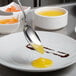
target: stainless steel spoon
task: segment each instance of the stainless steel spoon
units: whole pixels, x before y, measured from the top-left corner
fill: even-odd
[[[25,22],[23,30],[25,37],[29,44],[31,44],[34,49],[41,53],[45,53],[44,52],[44,49],[42,45],[41,46],[41,41],[39,37],[35,31],[31,26],[31,25],[32,24],[28,25],[26,19],[26,15],[22,7],[22,5],[20,1],[21,0],[18,0],[19,5],[24,16],[24,20]],[[34,44],[34,45],[33,46],[33,44]],[[43,52],[41,52],[41,51],[42,51]]]

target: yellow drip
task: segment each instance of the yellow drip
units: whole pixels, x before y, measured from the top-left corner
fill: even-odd
[[[32,62],[32,66],[38,68],[45,68],[49,67],[53,65],[53,61],[49,59],[45,58],[39,58],[33,61]]]

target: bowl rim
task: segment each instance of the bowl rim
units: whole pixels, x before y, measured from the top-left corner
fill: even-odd
[[[13,24],[0,24],[0,26],[7,26],[16,25],[20,23],[15,23]]]
[[[21,19],[18,19],[18,22],[11,24],[0,24],[0,26],[8,26],[11,25],[9,26],[14,25],[20,24]],[[6,16],[8,15],[4,16],[3,15],[1,16],[0,14],[0,17],[3,17],[4,19],[10,19],[14,17],[16,18],[16,15],[12,15]],[[2,19],[0,19],[0,20],[4,20]],[[4,18],[4,17],[5,17],[6,18]],[[8,18],[8,17],[9,17],[10,18]]]
[[[7,26],[16,25],[20,24],[20,21],[16,22],[18,23],[8,24],[0,24],[0,26]]]
[[[64,9],[66,8],[58,7],[53,7],[47,6],[45,7],[40,7],[34,10],[34,14],[40,17],[49,18],[54,18],[61,17],[67,15],[68,15],[68,10]],[[47,9],[45,8],[49,9],[47,8],[52,8],[56,9],[57,8],[65,11],[66,12],[62,15],[56,16],[44,16],[37,14],[38,10],[43,9]]]

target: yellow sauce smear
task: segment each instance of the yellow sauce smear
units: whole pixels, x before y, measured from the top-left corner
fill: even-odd
[[[32,66],[38,68],[45,68],[49,67],[53,65],[53,61],[49,59],[45,58],[41,58],[43,57],[37,59],[33,61],[32,62]]]
[[[18,22],[18,19],[17,19],[13,17],[14,18],[8,19],[2,19],[0,20],[0,24],[13,24]]]
[[[64,14],[64,12],[57,10],[48,10],[46,11],[41,11],[36,14],[38,14],[44,16],[59,16]]]
[[[45,50],[44,52],[44,49],[42,45],[32,44],[31,44],[34,49],[39,52],[39,53],[44,54]]]

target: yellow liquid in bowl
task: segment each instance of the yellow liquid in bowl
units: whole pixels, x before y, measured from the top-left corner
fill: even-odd
[[[18,19],[17,19],[13,17],[14,18],[6,19],[2,19],[0,20],[0,24],[13,24],[18,22]]]
[[[37,59],[33,61],[32,62],[32,66],[38,68],[45,68],[49,67],[53,65],[53,61],[49,59],[45,58],[41,58],[43,57]]]
[[[59,16],[65,14],[65,13],[59,10],[48,10],[46,11],[41,11],[37,13],[38,15],[47,16]]]

